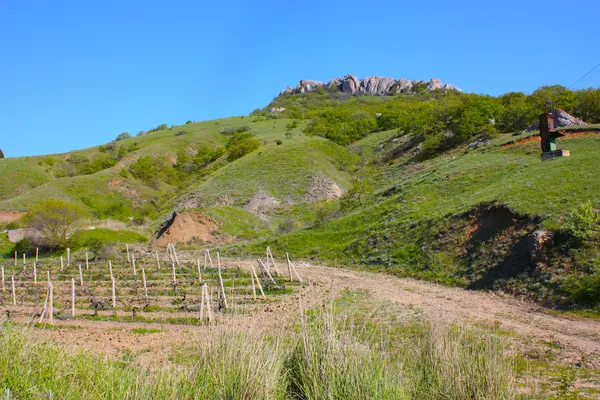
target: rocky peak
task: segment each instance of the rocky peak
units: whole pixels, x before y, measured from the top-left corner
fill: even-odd
[[[442,90],[445,91],[462,91],[457,87],[450,84],[444,84],[437,78],[433,78],[429,81],[411,80],[403,78],[398,80],[394,78],[376,77],[367,77],[362,80],[353,75],[347,75],[342,78],[335,78],[331,80],[326,84],[320,81],[312,80],[300,80],[296,88],[288,87],[279,94],[284,95],[310,92],[320,87],[323,87],[330,91],[338,91],[350,94],[364,94],[374,96],[379,96],[394,95],[404,93],[416,93],[420,87],[424,86],[426,91]]]

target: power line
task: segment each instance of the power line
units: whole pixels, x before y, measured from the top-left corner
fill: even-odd
[[[570,89],[575,85],[581,81],[594,71],[599,67],[600,67],[600,63],[599,63],[590,70],[571,85],[569,86],[569,90]],[[591,76],[593,77],[595,74]]]

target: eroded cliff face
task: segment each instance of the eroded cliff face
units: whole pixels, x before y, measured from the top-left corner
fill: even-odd
[[[353,75],[347,75],[342,78],[335,78],[326,83],[314,80],[300,80],[295,88],[289,87],[279,93],[282,95],[305,93],[310,92],[320,87],[333,91],[338,91],[350,94],[363,94],[375,96],[381,96],[394,95],[404,93],[416,93],[421,87],[428,91],[440,90],[449,91],[449,90],[462,91],[457,87],[450,84],[443,84],[438,78],[433,78],[429,81],[402,79],[379,77],[367,77],[362,80]]]

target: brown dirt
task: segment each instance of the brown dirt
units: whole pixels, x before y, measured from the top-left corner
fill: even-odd
[[[173,214],[172,218],[161,226],[154,239],[154,244],[160,246],[165,246],[169,243],[180,243],[185,244],[189,243],[210,244],[215,244],[220,242],[218,225],[206,215],[196,212],[177,212]]]
[[[124,178],[118,176],[109,180],[109,187],[114,190],[121,193],[127,197],[135,201],[139,201],[141,199],[141,195],[137,188],[133,185],[127,182]]]
[[[316,175],[313,179],[305,197],[307,202],[316,202],[318,201],[335,199],[344,195],[344,191],[334,180],[327,176],[321,175]]]
[[[8,223],[17,221],[23,217],[26,213],[24,212],[15,211],[11,210],[0,210],[0,223]]]
[[[272,196],[266,192],[262,190],[260,190],[252,197],[245,207],[248,211],[259,214],[269,211],[270,209],[277,208],[281,203],[278,199]]]
[[[578,138],[589,136],[600,135],[600,130],[590,130],[588,127],[587,130],[560,130],[561,133],[565,135],[565,136],[558,139],[559,142],[563,140],[573,139]],[[508,148],[516,146],[523,145],[531,143],[541,143],[541,138],[539,135],[535,135],[524,138],[511,141],[500,146],[503,148]]]
[[[116,357],[124,351],[133,351],[139,356],[138,360],[145,365],[167,360],[170,354],[182,345],[191,344],[211,333],[230,331],[272,335],[286,329],[297,320],[300,310],[325,306],[347,289],[364,291],[380,301],[394,304],[404,314],[421,318],[436,319],[455,324],[495,326],[513,332],[527,350],[531,348],[548,348],[548,343],[552,343],[552,350],[558,362],[564,365],[572,365],[583,362],[586,368],[600,368],[600,321],[555,313],[530,303],[497,293],[469,291],[438,285],[433,283],[393,277],[389,275],[305,264],[299,264],[296,268],[307,284],[294,295],[282,296],[275,302],[264,302],[254,306],[249,311],[220,316],[217,326],[203,326],[195,327],[141,323],[126,323],[83,321],[57,321],[57,325],[79,325],[82,329],[35,330],[36,334],[59,341],[77,350],[84,348]],[[158,327],[162,332],[146,335],[138,335],[131,332],[133,327]],[[247,268],[256,261],[236,260],[225,260],[224,265],[237,266]],[[169,302],[172,298],[165,298],[163,302]]]

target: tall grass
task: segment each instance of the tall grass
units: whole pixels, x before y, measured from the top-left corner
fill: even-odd
[[[149,371],[138,366],[96,357],[86,353],[69,354],[55,345],[34,340],[27,332],[7,324],[0,325],[0,396],[7,398],[116,399],[291,399],[514,399],[516,395],[514,364],[505,357],[502,343],[487,332],[460,329],[439,324],[424,324],[411,335],[387,335],[374,324],[355,325],[336,318],[335,314],[327,310],[303,319],[298,329],[292,333],[267,339],[250,334],[225,334],[220,331],[208,331],[199,345],[186,348],[186,360],[174,365]]]

